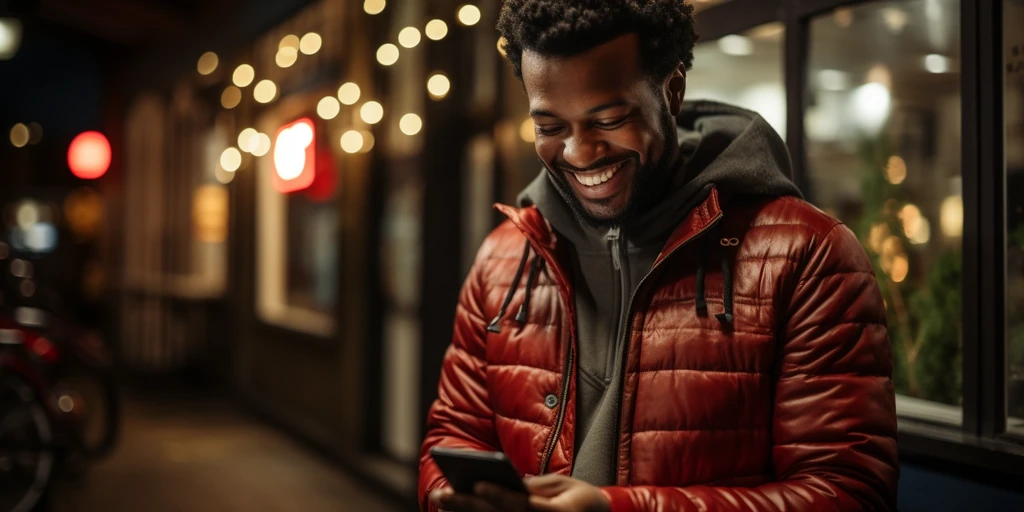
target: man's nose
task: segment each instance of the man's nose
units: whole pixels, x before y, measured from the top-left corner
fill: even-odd
[[[570,137],[565,141],[562,156],[564,161],[568,164],[578,169],[586,169],[595,162],[607,155],[608,151],[607,144],[601,140],[591,137],[586,134],[581,134]]]

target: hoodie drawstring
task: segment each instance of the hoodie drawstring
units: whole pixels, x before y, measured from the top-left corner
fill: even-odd
[[[490,323],[487,328],[487,332],[497,333],[501,332],[500,322],[512,300],[520,282],[526,266],[529,260],[531,249],[529,241],[525,243],[523,254],[511,284],[498,314]],[[537,253],[528,278],[524,301],[517,314],[515,319],[520,323],[525,323],[528,315],[528,307],[530,296],[530,292],[535,282],[540,269],[543,265],[543,259]]]
[[[698,314],[702,316],[706,315],[707,307],[705,293],[705,283],[707,259],[710,251],[710,241],[713,237],[709,232],[703,239],[699,253],[699,259],[696,277],[696,307]],[[716,319],[723,325],[731,325],[734,319],[733,310],[733,293],[731,269],[727,254],[723,254],[721,265],[723,276],[723,294],[724,312],[715,315]]]

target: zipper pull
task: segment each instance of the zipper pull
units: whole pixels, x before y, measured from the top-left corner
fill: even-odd
[[[613,266],[616,271],[621,270],[620,239],[620,227],[612,227],[606,238],[611,244],[611,250]]]

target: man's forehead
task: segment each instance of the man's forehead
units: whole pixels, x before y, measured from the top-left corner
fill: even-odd
[[[523,82],[530,96],[538,95],[543,96],[579,93],[585,91],[596,93],[619,93],[634,86],[641,77],[638,43],[635,34],[629,34],[612,40],[580,54],[569,56],[550,56],[527,50],[523,51],[522,62]]]

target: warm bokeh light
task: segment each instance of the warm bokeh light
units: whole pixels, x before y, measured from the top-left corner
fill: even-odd
[[[260,103],[268,103],[274,100],[277,94],[277,88],[274,82],[270,80],[262,80],[254,87],[254,99]]]
[[[377,61],[384,66],[390,66],[397,62],[399,55],[399,50],[397,46],[391,43],[387,43],[380,46],[376,54]]]
[[[0,60],[8,60],[13,58],[17,53],[21,45],[23,28],[21,21],[15,18],[3,17],[0,20]]]
[[[461,7],[458,11],[457,17],[461,23],[467,26],[477,25],[481,18],[481,11],[474,5],[469,4]]]
[[[16,123],[10,131],[10,140],[13,146],[20,148],[28,144],[30,137],[30,132],[27,126],[22,123]]]
[[[241,90],[235,86],[228,86],[223,92],[221,98],[221,103],[224,108],[231,109],[239,105],[242,98]]]
[[[407,48],[412,48],[418,45],[421,41],[421,33],[417,28],[409,26],[411,27],[406,27],[399,32],[398,38],[399,44]]]
[[[941,202],[940,209],[940,227],[944,236],[954,239],[961,237],[963,233],[964,215],[963,201],[961,195],[955,195],[946,198]]]
[[[399,127],[402,132],[407,135],[415,135],[421,131],[423,125],[422,120],[417,114],[409,113],[400,118]]]
[[[353,130],[346,131],[341,137],[340,142],[341,148],[347,153],[357,153],[362,149],[364,141],[363,136],[359,131]]]
[[[450,81],[444,74],[438,73],[429,78],[427,84],[427,88],[430,95],[435,99],[440,99],[445,97],[450,91]]]
[[[375,145],[375,138],[372,132],[365,130],[361,130],[358,132],[362,135],[363,145],[359,153],[366,153],[372,150]]]
[[[245,128],[240,133],[237,140],[238,142],[238,147],[241,151],[250,152],[255,148],[255,139],[258,135],[258,131],[253,128]]]
[[[95,131],[87,131],[76,136],[70,144],[68,152],[68,163],[72,173],[76,176],[83,179],[95,179],[104,175],[110,167],[112,153],[109,141],[102,133]]]
[[[385,9],[386,5],[386,0],[365,0],[363,6],[364,11],[368,14],[373,15],[380,14]]]
[[[241,165],[242,159],[241,153],[238,148],[230,147],[221,152],[220,163],[221,168],[228,172],[232,173],[238,170]]]
[[[847,28],[852,24],[854,15],[852,9],[848,7],[842,7],[835,10],[833,14],[833,20],[840,28]]]
[[[266,155],[271,150],[271,141],[269,135],[259,132],[255,138],[255,145],[252,147],[251,152],[254,156],[261,157]]]
[[[364,103],[360,109],[360,116],[362,120],[368,124],[375,124],[380,122],[383,118],[384,113],[383,106],[379,103],[375,101],[369,101]]]
[[[900,156],[893,155],[890,158],[886,167],[886,179],[891,183],[897,185],[902,183],[907,178],[907,167],[905,161]]]
[[[29,138],[28,143],[32,145],[38,144],[42,141],[43,135],[43,128],[39,123],[35,122],[31,122],[27,125],[29,130]]]
[[[338,91],[338,98],[341,103],[345,105],[352,105],[359,101],[361,92],[359,86],[352,82],[347,82],[340,87]]]
[[[312,55],[318,52],[322,47],[322,38],[318,33],[310,32],[303,36],[300,41],[299,48],[302,53],[306,55]]]
[[[521,123],[520,128],[520,136],[522,140],[526,142],[531,143],[535,142],[536,136],[535,126],[534,122],[532,118],[527,118]]]
[[[448,26],[443,20],[437,19],[433,19],[426,24],[425,29],[425,33],[428,38],[435,41],[443,39],[448,34]]]
[[[255,77],[254,68],[250,65],[246,64],[242,64],[235,69],[232,78],[234,85],[241,87],[246,87],[252,83]]]
[[[918,245],[927,243],[930,239],[930,224],[927,219],[923,216],[919,208],[913,204],[906,204],[900,211],[898,216],[902,222],[904,234],[912,244]]]
[[[216,53],[208,51],[201,55],[197,63],[197,70],[200,75],[209,75],[217,69],[219,63],[219,59]]]
[[[283,37],[279,43],[279,49],[287,48],[291,48],[297,51],[300,45],[300,38],[296,35],[290,34]]]
[[[327,96],[320,100],[317,106],[317,114],[322,118],[326,120],[334,119],[339,114],[341,106],[338,100],[332,96]]]
[[[285,68],[290,67],[296,63],[298,56],[298,50],[292,47],[288,46],[279,49],[276,55],[275,62],[278,67]]]
[[[895,257],[892,264],[892,268],[890,277],[894,283],[901,283],[905,280],[909,273],[909,261],[906,255],[900,255]]]
[[[307,188],[315,181],[316,171],[315,165],[316,159],[315,126],[312,120],[308,118],[303,118],[282,127],[276,134],[273,150],[273,159],[275,172],[274,179],[274,188],[281,193],[289,193]]]

